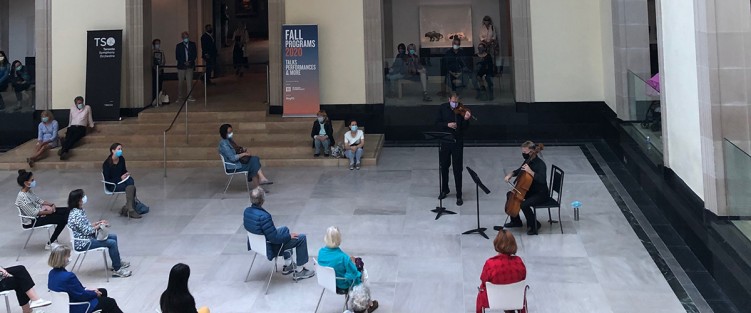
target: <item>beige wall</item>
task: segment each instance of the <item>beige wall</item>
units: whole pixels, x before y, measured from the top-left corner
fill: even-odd
[[[321,104],[365,104],[365,69],[363,4],[362,0],[285,0],[285,24],[317,24],[319,28],[319,54],[320,96]]]
[[[662,1],[660,25],[662,32],[662,49],[665,56],[661,70],[661,89],[663,93],[666,112],[666,119],[665,123],[667,140],[668,158],[666,163],[700,198],[704,199],[704,190],[702,170],[702,152],[699,113],[699,95],[698,86],[696,27],[694,19],[694,6],[680,1]]]
[[[534,93],[536,102],[593,101],[605,101],[603,82],[603,38],[601,31],[602,23],[601,19],[600,0],[530,0],[532,55],[534,67]],[[612,46],[612,42],[604,44]]]
[[[156,0],[151,2],[152,8],[152,18],[151,39],[159,38],[161,41],[161,47],[164,51],[166,56],[165,64],[170,65],[175,65],[175,46],[181,39],[180,35],[182,31],[189,31],[191,39],[198,44],[201,34],[197,34],[189,30],[188,21],[188,0]]]
[[[87,42],[87,30],[96,30],[122,29],[125,38],[126,18],[126,0],[67,0],[65,1],[52,1],[51,26],[51,43],[52,109],[68,109],[77,95],[85,95]]]
[[[617,112],[616,79],[613,28],[612,4],[611,0],[600,0],[600,19],[602,52],[603,90],[604,102],[615,112]]]

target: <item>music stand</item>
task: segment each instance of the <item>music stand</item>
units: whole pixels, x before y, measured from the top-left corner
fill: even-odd
[[[455,143],[456,141],[452,133],[444,132],[423,132],[425,139],[429,141],[434,141],[438,143],[439,151],[439,193],[442,192],[442,178],[441,174],[442,170],[442,166],[440,160],[440,156],[442,149],[442,143]],[[436,208],[430,211],[437,214],[434,220],[438,220],[442,215],[447,214],[456,214],[456,212],[450,211],[443,207],[442,200],[439,196],[439,206],[435,207]]]
[[[480,234],[483,238],[490,239],[485,233],[486,228],[480,227],[479,207],[479,190],[482,189],[485,194],[489,194],[490,190],[483,184],[477,174],[470,167],[466,167],[466,168],[473,180],[476,185],[477,221],[477,228],[466,231],[461,234],[469,234],[476,233]]]

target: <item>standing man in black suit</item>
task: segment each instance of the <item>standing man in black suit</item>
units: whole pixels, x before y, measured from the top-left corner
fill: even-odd
[[[450,191],[448,185],[448,175],[449,167],[453,165],[453,171],[456,190],[456,203],[459,207],[463,204],[462,193],[463,152],[464,143],[463,139],[465,130],[469,127],[469,120],[472,114],[468,111],[462,115],[458,114],[454,111],[460,104],[458,95],[453,92],[449,98],[449,102],[445,103],[440,106],[436,122],[436,126],[438,131],[451,133],[455,139],[455,143],[441,143],[440,149],[439,160],[441,168],[441,174],[442,184],[439,196],[439,199],[444,199]]]
[[[205,27],[205,32],[201,38],[202,53],[202,57],[206,65],[205,73],[208,85],[214,85],[211,79],[215,74],[215,69],[217,58],[217,52],[216,43],[213,32],[213,28],[211,24],[207,24]]]
[[[181,33],[182,41],[176,45],[175,53],[178,71],[178,98],[176,102],[184,100],[188,93],[189,87],[193,80],[193,74],[195,66],[195,62],[197,57],[197,50],[195,42],[190,41],[188,32],[185,31]],[[187,101],[195,101],[195,99],[191,96]]]

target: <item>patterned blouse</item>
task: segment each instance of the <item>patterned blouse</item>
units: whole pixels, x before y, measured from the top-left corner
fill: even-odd
[[[72,230],[75,239],[83,239],[88,240],[95,239],[96,232],[83,209],[75,208],[70,211],[68,219],[68,225]],[[89,245],[89,241],[79,240],[75,240],[74,244],[77,251],[82,251],[87,249]]]
[[[25,192],[22,189],[18,194],[16,199],[15,204],[19,210],[23,213],[23,215],[35,217],[38,216],[39,211],[42,209],[42,204],[44,201],[31,191]],[[28,225],[32,224],[33,220],[31,219],[23,218],[23,225]]]

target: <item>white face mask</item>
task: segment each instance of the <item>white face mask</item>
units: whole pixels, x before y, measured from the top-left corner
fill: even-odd
[[[228,140],[229,139],[233,138],[233,133],[228,133],[227,136]]]
[[[0,62],[4,61],[6,59],[2,56],[0,56]]]
[[[84,195],[84,197],[82,199],[82,203],[85,204],[86,204],[88,199],[86,195]]]
[[[317,118],[317,119],[319,123],[323,123],[324,119],[324,117],[320,116],[318,117]]]

